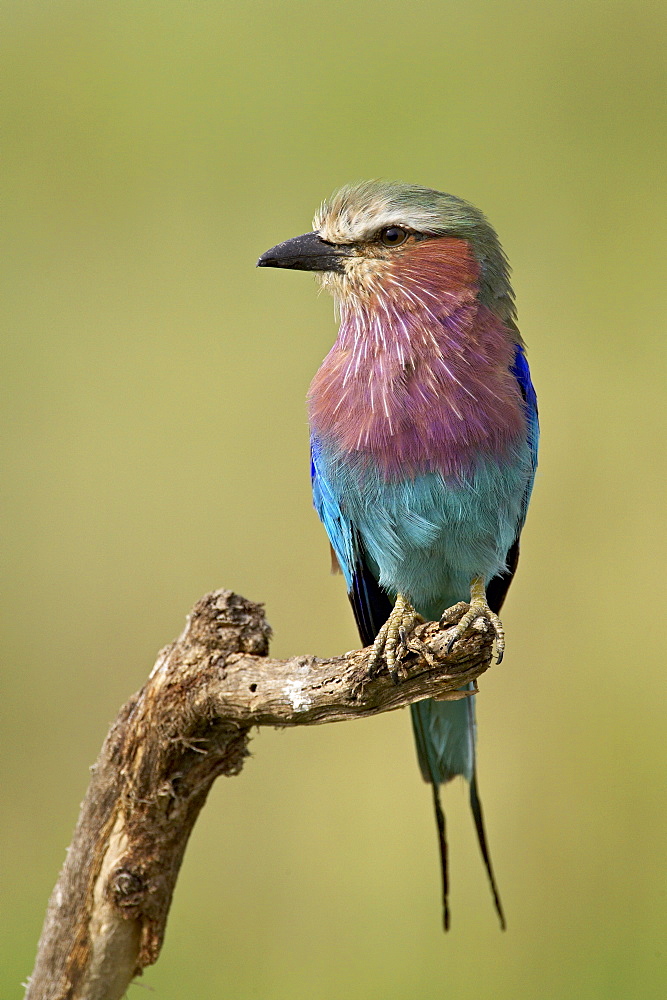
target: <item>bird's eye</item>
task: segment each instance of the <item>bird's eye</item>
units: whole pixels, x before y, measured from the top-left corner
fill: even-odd
[[[407,239],[409,234],[405,229],[397,226],[392,226],[384,229],[380,232],[380,239],[383,245],[390,247],[397,247],[404,243]]]

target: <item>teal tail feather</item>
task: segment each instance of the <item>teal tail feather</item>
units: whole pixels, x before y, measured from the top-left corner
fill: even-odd
[[[490,857],[477,784],[475,760],[476,726],[474,696],[455,701],[441,702],[430,699],[410,706],[419,763],[424,780],[432,785],[434,806],[441,862],[443,917],[444,930],[449,930],[449,902],[448,854],[445,819],[438,788],[460,774],[470,783],[470,804],[480,848],[501,928],[505,931],[506,923]]]

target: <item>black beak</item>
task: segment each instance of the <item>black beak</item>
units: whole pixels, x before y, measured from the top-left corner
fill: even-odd
[[[257,267],[275,267],[313,271],[325,271],[344,272],[344,259],[353,254],[353,247],[349,245],[329,243],[323,240],[317,232],[311,232],[283,242],[265,252],[257,262]]]

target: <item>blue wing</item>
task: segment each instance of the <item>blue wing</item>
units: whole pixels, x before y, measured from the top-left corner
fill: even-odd
[[[507,554],[506,570],[492,579],[487,586],[487,600],[492,612],[499,613],[518,565],[521,532],[524,524],[532,491],[537,464],[539,437],[539,427],[537,398],[531,379],[529,367],[523,346],[519,343],[516,349],[515,358],[510,370],[516,379],[522,395],[526,415],[528,440],[532,461],[532,472],[523,497],[521,510],[516,536]]]
[[[352,584],[353,572],[356,556],[352,526],[349,520],[344,517],[337,499],[323,470],[318,443],[315,438],[311,436],[311,475],[313,503],[318,515],[324,526],[346,581],[348,591]]]
[[[346,581],[349,596],[362,643],[366,645],[372,644],[379,630],[387,619],[392,609],[392,603],[388,595],[378,584],[376,574],[370,566],[359,534],[341,509],[340,505],[331,488],[322,467],[317,441],[313,438],[311,442],[311,475],[314,506],[324,526]]]

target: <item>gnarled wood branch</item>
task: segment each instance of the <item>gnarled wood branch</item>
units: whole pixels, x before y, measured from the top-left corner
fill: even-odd
[[[231,592],[222,590],[207,595],[195,606],[180,637],[162,651],[144,687],[125,704],[111,728],[97,760],[63,869],[50,899],[33,972],[25,996],[26,1000],[119,1000],[134,976],[158,959],[174,887],[191,830],[217,776],[238,774],[243,766],[251,727],[309,725],[364,717],[406,706],[425,697],[458,698],[461,686],[476,679],[491,664],[492,636],[474,629],[446,654],[448,632],[435,623],[422,624],[410,635],[398,685],[385,674],[369,678],[365,665],[367,649],[327,660],[305,655],[281,661],[267,657],[271,631],[261,607]],[[468,605],[458,605],[447,614],[453,625]]]

